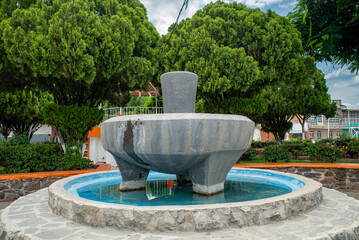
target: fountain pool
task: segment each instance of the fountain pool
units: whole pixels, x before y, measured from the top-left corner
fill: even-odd
[[[49,205],[53,212],[70,220],[98,227],[103,227],[107,226],[122,229],[146,231],[185,231],[208,230],[264,224],[274,221],[282,220],[300,213],[310,211],[322,202],[322,188],[320,183],[303,177],[266,170],[232,169],[226,180],[227,186],[224,192],[209,197],[191,193],[191,189],[175,188],[175,175],[151,172],[147,181],[147,191],[140,191],[120,192],[118,186],[121,182],[121,174],[113,171],[103,173],[89,174],[67,178],[56,182],[49,187]],[[251,193],[257,193],[247,195],[243,194],[249,189],[244,185],[248,185]],[[262,192],[262,199],[258,199],[258,191]],[[160,184],[163,186],[154,186]]]
[[[209,197],[196,194],[192,194],[192,188],[191,183],[177,188],[176,175],[172,174],[166,174],[155,172],[151,172],[147,178],[146,189],[142,190],[126,192],[120,191],[121,174],[118,172],[110,172],[82,177],[71,181],[65,185],[65,189],[73,194],[86,199],[103,202],[140,206],[155,206],[178,205],[190,205],[213,204],[232,202],[236,202],[251,201],[280,195],[292,192],[304,186],[304,182],[291,177],[273,173],[254,170],[236,169],[232,169],[229,173],[226,179],[224,193],[215,195]]]

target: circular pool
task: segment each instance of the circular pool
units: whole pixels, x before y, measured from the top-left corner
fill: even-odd
[[[288,176],[280,175],[268,172],[239,169],[232,169],[229,173],[226,179],[224,192],[210,196],[206,196],[193,194],[191,185],[189,184],[177,187],[176,175],[154,172],[150,172],[147,181],[145,190],[133,191],[120,191],[121,176],[120,172],[109,172],[100,174],[81,177],[68,182],[65,186],[66,190],[73,194],[86,199],[103,202],[140,206],[190,205],[213,204],[221,203],[251,201],[280,195],[292,192],[304,186],[304,182]]]
[[[115,171],[81,175],[72,177],[55,182],[49,189],[49,205],[52,211],[68,219],[94,226],[108,226],[134,230],[149,231],[184,231],[207,230],[265,224],[271,221],[282,220],[299,213],[311,210],[321,202],[322,198],[321,184],[312,180],[292,174],[287,174],[266,170],[232,169],[226,178],[225,191],[210,197],[193,194],[190,186],[176,187],[175,175],[151,172],[144,191],[120,192],[121,174]]]

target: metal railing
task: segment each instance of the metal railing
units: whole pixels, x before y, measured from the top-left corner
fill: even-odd
[[[115,117],[119,115],[126,115],[145,114],[159,114],[163,113],[163,107],[118,107],[114,107],[112,108],[105,108],[104,111],[105,111],[104,120],[106,120],[110,118]]]

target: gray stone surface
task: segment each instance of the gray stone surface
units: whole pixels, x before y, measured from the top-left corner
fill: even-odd
[[[49,205],[53,212],[66,218],[67,219],[97,227],[103,227],[108,226],[131,230],[142,231],[203,231],[236,227],[266,224],[270,222],[286,219],[315,208],[322,200],[322,188],[321,184],[312,180],[299,176],[294,176],[299,180],[304,182],[305,186],[293,192],[286,194],[270,198],[244,202],[234,202],[230,203],[175,206],[137,206],[108,203],[93,201],[81,198],[66,191],[64,187],[68,182],[83,176],[74,176],[57,182],[50,186],[49,191]],[[293,177],[293,174],[281,174]],[[267,170],[264,172],[271,172]]]
[[[254,123],[246,117],[235,115],[182,113],[174,113],[170,114],[122,116],[109,119],[101,124],[102,145],[114,156],[121,172],[126,172],[122,190],[131,189],[131,182],[135,189],[144,185],[147,170],[149,170],[186,176],[193,182],[195,192],[203,194],[212,194],[223,190],[225,178],[229,171],[239,158],[250,146],[254,130]]]
[[[160,76],[162,93],[163,97],[164,113],[194,113],[195,111],[196,92],[197,86],[198,77],[195,73],[180,71],[175,72],[169,72],[164,74]]]
[[[333,240],[346,239],[350,240],[359,239],[359,201],[349,197],[337,191],[324,188],[323,190],[324,196],[322,204],[310,212],[301,214],[296,217],[281,221],[265,225],[240,228],[231,228],[215,231],[189,232],[164,232],[146,233],[133,231],[119,230],[108,228],[97,228],[83,225],[67,220],[52,213],[47,205],[48,197],[47,188],[21,198],[14,202],[8,207],[0,211],[0,239],[4,240],[15,239],[31,239],[35,240],[45,239],[74,240],[97,239],[157,239],[161,240],[188,239],[204,239],[208,240],[217,239],[232,239],[269,240],[278,239]]]

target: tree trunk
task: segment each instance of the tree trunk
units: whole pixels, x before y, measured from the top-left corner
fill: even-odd
[[[305,140],[305,131],[304,124],[301,123],[302,129],[302,140]]]
[[[301,118],[299,115],[296,115],[298,119],[300,124],[301,124],[302,130],[302,140],[305,140],[305,123],[306,117]]]

